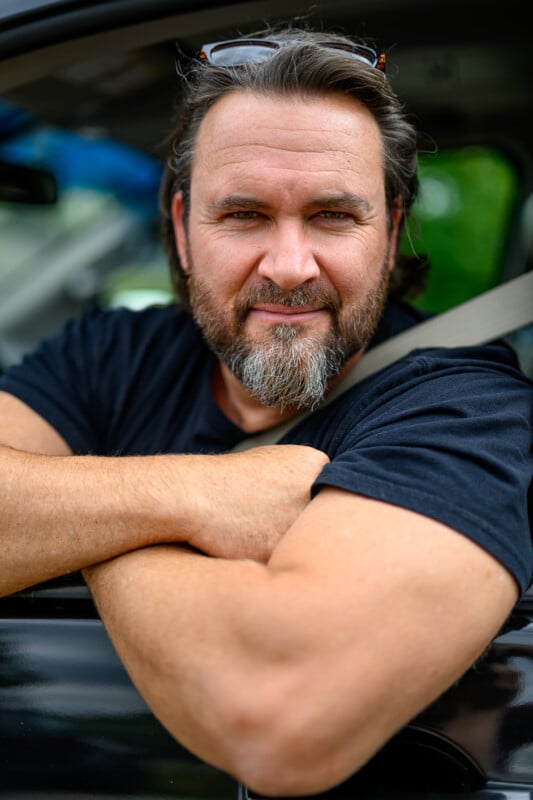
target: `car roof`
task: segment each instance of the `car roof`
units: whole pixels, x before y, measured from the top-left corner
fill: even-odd
[[[62,100],[69,101],[57,76],[61,71],[94,56],[127,59],[133,72],[139,69],[139,51],[153,79],[139,88],[138,96],[154,119],[168,117],[169,102],[179,87],[175,72],[176,40],[187,53],[194,53],[205,42],[256,30],[265,20],[310,23],[368,38],[387,50],[389,80],[421,128],[441,143],[447,139],[484,136],[504,139],[528,150],[533,136],[533,117],[530,84],[532,62],[529,27],[525,24],[525,8],[521,0],[508,0],[504,10],[500,0],[432,0],[430,14],[426,2],[416,0],[330,0],[310,6],[300,0],[253,0],[237,3],[220,0],[127,0],[85,3],[72,0],[12,0],[0,12],[0,91],[13,90],[12,100],[64,125],[67,114],[61,115]],[[119,102],[103,92],[90,97],[93,117],[105,116],[111,135],[146,150],[153,147],[153,127],[131,124]],[[75,115],[69,107],[70,124],[85,124],[89,103],[81,101]],[[55,72],[53,87],[47,80]]]

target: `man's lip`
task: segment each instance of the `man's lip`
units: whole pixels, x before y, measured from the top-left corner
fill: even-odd
[[[250,313],[257,318],[262,318],[269,321],[289,321],[289,319],[294,322],[308,320],[327,310],[322,306],[289,306],[270,304],[259,304],[254,306],[250,309]]]

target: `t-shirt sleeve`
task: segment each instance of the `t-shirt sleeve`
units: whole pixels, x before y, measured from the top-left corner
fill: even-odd
[[[313,486],[313,495],[323,486],[333,486],[406,508],[435,519],[463,533],[488,551],[509,569],[524,591],[532,580],[532,553],[528,503],[531,498],[533,385],[501,356],[501,352],[495,347],[472,352],[435,350],[412,356],[385,373],[385,377],[361,385],[337,412],[336,432],[329,446],[331,461],[324,469]]]
[[[35,351],[25,356],[20,364],[12,366],[0,378],[0,389],[16,396],[44,418],[58,431],[76,454],[100,453],[99,430],[107,412],[103,405],[106,397],[113,397],[118,388],[114,383],[117,370],[110,368],[111,360],[115,365],[121,361],[115,356],[111,359],[115,334],[120,330],[120,319],[97,307],[86,312],[76,319],[68,322],[58,334],[42,341]]]

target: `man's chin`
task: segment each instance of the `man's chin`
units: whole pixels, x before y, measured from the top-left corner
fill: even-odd
[[[304,335],[298,336],[292,325],[282,331],[277,331],[266,343],[241,339],[233,342],[231,349],[226,352],[224,361],[233,374],[250,392],[253,397],[266,407],[278,407],[283,410],[313,407],[321,400],[331,379],[338,373],[344,362],[344,350],[332,337],[326,342]]]
[[[280,321],[264,321],[248,319],[243,330],[244,339],[252,346],[267,346],[271,344],[281,344],[307,339],[320,345],[326,345],[332,333],[332,324],[317,325],[316,322]]]

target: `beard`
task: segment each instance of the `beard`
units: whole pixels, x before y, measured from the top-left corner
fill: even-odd
[[[390,274],[385,259],[376,286],[368,292],[363,301],[345,309],[337,292],[330,288],[303,285],[291,291],[283,291],[273,283],[267,281],[249,289],[238,299],[234,312],[222,309],[217,297],[195,274],[195,269],[191,269],[189,284],[189,298],[193,315],[211,349],[262,406],[284,410],[312,409],[322,400],[332,379],[339,374],[344,364],[361,349],[367,346],[375,331],[386,302]],[[292,323],[276,324],[267,329],[262,339],[254,339],[245,333],[245,324],[248,313],[253,306],[260,303],[294,307],[321,307],[327,310],[331,319],[330,331],[320,334],[306,332],[306,324]]]

